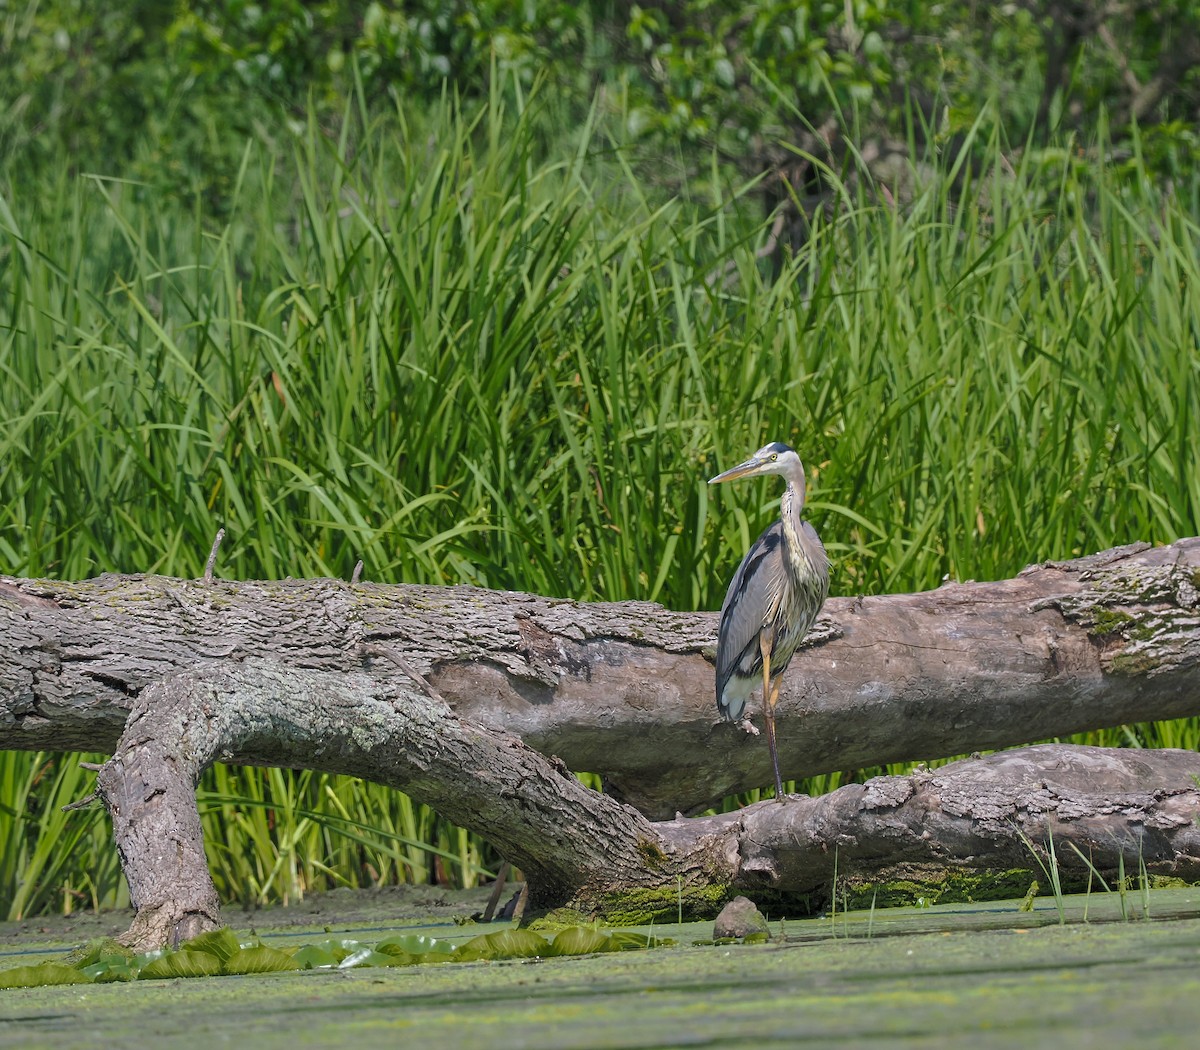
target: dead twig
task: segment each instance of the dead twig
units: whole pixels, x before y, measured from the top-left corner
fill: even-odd
[[[71,803],[62,806],[60,811],[67,812],[82,809],[98,801],[99,797],[98,792],[94,791],[83,798]]]
[[[493,918],[511,868],[509,862],[503,862],[499,869],[486,907],[482,915],[482,922],[490,922]]]
[[[220,546],[225,536],[225,532],[224,528],[219,528],[214,539],[212,546],[206,565],[203,578],[206,585],[211,585],[213,582],[213,574],[216,560]]]

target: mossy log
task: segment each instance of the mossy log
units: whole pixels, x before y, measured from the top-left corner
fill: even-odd
[[[534,907],[565,903],[600,910],[614,892],[671,888],[708,901],[713,889],[817,892],[839,873],[891,877],[942,869],[1012,868],[1044,831],[1078,843],[1102,870],[1143,860],[1153,871],[1195,877],[1198,756],[1185,752],[1129,753],[1050,747],[959,763],[943,771],[853,784],[823,798],[761,804],[721,818],[650,820],[702,808],[727,793],[768,781],[764,742],[717,719],[711,691],[715,614],[680,614],[646,603],[587,604],[476,589],[350,584],[329,580],[240,583],[108,576],[80,583],[0,578],[0,748],[100,750],[114,754],[98,775],[139,917],[129,940],[142,946],[190,935],[219,921],[195,815],[194,780],[214,760],[345,772],[397,787],[492,841],[530,880]],[[779,709],[781,760],[786,778],[902,759],[929,759],[1118,724],[1199,714],[1200,539],[1161,548],[1136,545],[1072,562],[1042,564],[999,583],[950,584],[921,594],[833,600],[787,676]],[[608,794],[583,788],[567,768],[602,773]]]

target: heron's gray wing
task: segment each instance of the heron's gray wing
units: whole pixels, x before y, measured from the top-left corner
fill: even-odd
[[[748,676],[761,669],[759,638],[766,611],[779,584],[779,577],[782,570],[782,524],[777,520],[765,530],[750,548],[731,581],[722,608],[716,660],[716,691],[719,702],[731,677],[737,672],[741,676]]]

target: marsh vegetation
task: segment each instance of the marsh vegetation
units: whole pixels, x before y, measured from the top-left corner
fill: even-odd
[[[772,437],[800,448],[810,472],[810,512],[834,561],[834,594],[921,590],[942,580],[1006,578],[1031,561],[1075,556],[1138,539],[1161,543],[1199,532],[1200,180],[1170,152],[1187,134],[1094,123],[1014,136],[1009,97],[986,98],[943,128],[917,102],[880,114],[827,72],[813,80],[849,147],[835,160],[777,124],[768,137],[821,183],[822,206],[805,211],[804,236],[780,243],[762,191],[765,175],[728,163],[727,144],[657,121],[652,152],[604,84],[579,95],[495,53],[475,90],[390,94],[360,70],[330,94],[259,106],[233,125],[189,101],[188,148],[174,154],[156,116],[115,155],[25,134],[11,114],[0,132],[30,163],[0,182],[0,566],[11,575],[79,579],[110,571],[199,576],[217,527],[229,530],[219,570],[228,577],[347,576],[360,557],[369,580],[476,584],[586,600],[644,598],[681,610],[717,608],[730,569],[771,511],[769,494],[710,494],[702,480]],[[491,847],[402,795],[358,781],[303,772],[215,766],[200,793],[211,867],[224,900],[294,900],[319,888],[431,881],[470,887],[496,870]],[[0,754],[0,900],[10,916],[122,904],[125,893],[103,814],[59,810],[91,789],[76,755]],[[1089,737],[1090,743],[1196,748],[1200,727],[1190,721],[1126,726]],[[890,177],[853,146],[868,121],[889,121],[907,156]],[[877,771],[862,768],[796,785],[817,793]],[[781,111],[779,70],[763,69],[754,84]],[[186,167],[208,141],[221,168]]]

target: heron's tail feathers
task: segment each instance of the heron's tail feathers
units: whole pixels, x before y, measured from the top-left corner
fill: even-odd
[[[718,711],[723,719],[730,722],[737,722],[742,719],[746,706],[746,696],[731,695],[727,692],[718,695],[717,700]]]

